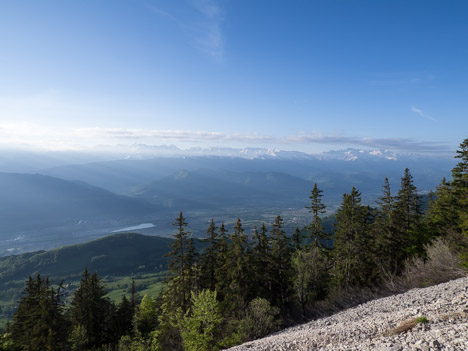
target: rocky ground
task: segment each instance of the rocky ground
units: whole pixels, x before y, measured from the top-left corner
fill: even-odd
[[[427,288],[411,290],[405,293],[375,300],[321,319],[316,320],[302,325],[287,329],[267,337],[232,348],[231,351],[290,350],[363,350],[384,351],[429,350],[459,350],[468,351],[468,278],[463,278]]]

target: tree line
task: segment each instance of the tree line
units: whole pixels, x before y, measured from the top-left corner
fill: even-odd
[[[409,169],[405,169],[398,191],[393,195],[388,178],[384,180],[381,194],[375,207],[362,204],[360,191],[354,186],[349,193],[343,194],[342,203],[336,213],[336,223],[333,233],[327,233],[322,226],[322,217],[326,210],[321,189],[315,184],[309,196],[310,225],[288,234],[283,227],[283,217],[277,216],[272,223],[253,228],[253,235],[248,235],[240,218],[231,229],[220,223],[210,222],[200,251],[188,228],[188,223],[181,212],[174,222],[176,232],[168,257],[169,261],[167,283],[160,296],[154,297],[145,295],[139,305],[135,300],[134,284],[130,298],[124,297],[118,306],[107,299],[105,288],[98,276],[85,270],[80,284],[69,307],[63,304],[60,285],[54,289],[46,278],[30,278],[13,319],[2,339],[3,350],[216,350],[260,337],[278,329],[310,318],[320,302],[359,288],[377,288],[390,276],[402,275],[411,257],[425,257],[427,247],[434,239],[442,237],[459,257],[462,265],[468,269],[468,139],[464,139],[457,152],[458,164],[452,169],[452,181],[443,180],[434,193],[429,193],[427,210],[423,211],[421,196],[418,192]]]

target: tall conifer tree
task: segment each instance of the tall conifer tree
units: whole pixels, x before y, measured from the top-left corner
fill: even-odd
[[[291,271],[290,260],[292,252],[288,244],[288,239],[283,229],[283,219],[279,216],[277,216],[272,226],[271,233],[271,242],[270,261],[269,265],[270,269],[270,275],[272,290],[271,302],[277,307],[284,308],[290,294],[290,284],[289,280]]]
[[[325,211],[326,206],[322,203],[323,191],[317,187],[317,183],[314,183],[314,186],[309,197],[311,205],[310,206],[306,206],[313,215],[312,222],[308,225],[309,237],[311,240],[311,245],[319,246],[321,249],[327,248],[328,241],[330,240],[330,236],[325,233],[321,221],[320,215],[326,212]]]
[[[414,184],[413,177],[407,167],[401,180],[401,186],[396,197],[394,216],[394,223],[397,236],[397,245],[402,248],[400,255],[397,256],[401,266],[404,260],[409,256],[417,254],[422,254],[424,246],[427,242],[424,240],[423,233],[421,226],[422,215],[421,204],[421,197],[418,195],[416,186]]]
[[[374,267],[370,257],[371,240],[370,231],[371,218],[370,207],[361,205],[361,194],[354,186],[349,194],[344,194],[342,204],[340,208],[337,212],[337,217],[334,247],[334,265],[333,272],[335,284],[342,287],[348,287],[358,285],[364,285],[373,278],[369,271]]]
[[[228,310],[237,315],[241,315],[249,300],[250,294],[251,294],[250,257],[248,241],[248,237],[245,233],[240,219],[237,219],[236,224],[230,237],[230,243],[224,264],[226,276],[225,278],[227,282],[224,298],[227,299],[228,306]]]
[[[48,278],[42,279],[38,274],[34,280],[31,276],[26,284],[24,295],[20,301],[9,329],[15,349],[37,351],[47,350],[56,351],[67,349],[67,342],[68,324],[62,313],[62,305],[60,301],[60,294],[50,286]]]
[[[114,307],[108,298],[105,297],[107,293],[104,286],[96,273],[90,274],[86,268],[82,275],[80,285],[75,292],[70,309],[71,318],[74,326],[84,328],[86,339],[83,346],[87,349],[97,348],[113,341],[113,333],[111,321],[113,317]]]
[[[212,291],[216,290],[215,289],[216,283],[215,271],[218,264],[218,255],[219,245],[217,229],[213,219],[211,219],[209,226],[207,230],[207,237],[202,240],[207,244],[201,257],[200,261],[202,280],[201,288],[204,289],[206,288]]]

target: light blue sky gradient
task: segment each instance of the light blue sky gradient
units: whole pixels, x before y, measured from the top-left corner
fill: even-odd
[[[28,1],[2,0],[0,4],[0,138],[3,145],[29,144],[53,148],[63,148],[109,144],[172,144],[182,147],[235,146],[274,147],[311,153],[348,147],[383,148],[399,151],[452,153],[468,134],[468,1],[305,0],[301,1],[255,0],[136,0]]]

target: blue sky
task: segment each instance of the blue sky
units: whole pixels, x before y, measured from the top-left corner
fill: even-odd
[[[11,146],[28,144],[51,148],[72,148],[102,144],[172,144],[182,147],[201,146],[264,147],[316,152],[349,147],[391,149],[396,151],[451,154],[468,134],[468,1],[382,1],[313,0],[299,1],[257,0],[172,0],[28,1],[2,0],[0,4],[0,137],[2,144]]]

